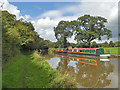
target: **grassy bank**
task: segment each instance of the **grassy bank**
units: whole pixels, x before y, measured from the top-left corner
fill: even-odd
[[[120,49],[120,47],[109,47],[111,48],[107,47],[109,48],[104,48],[105,53],[116,54],[116,55],[120,55],[120,53],[118,52]]]
[[[3,69],[3,88],[49,88],[53,87],[58,88],[71,88],[76,87],[76,82],[75,84],[74,79],[66,74],[65,75],[61,75],[58,71],[53,70],[45,59],[45,57],[39,56],[36,51],[35,53],[26,55],[20,55],[22,56],[12,58],[12,60],[11,60],[7,63]]]
[[[22,80],[21,80],[23,75],[25,60],[26,60],[26,56],[24,55],[20,55],[22,56],[12,58],[8,63],[4,66],[2,74],[2,82],[3,88],[10,88],[15,87],[13,88],[18,88],[22,87]]]

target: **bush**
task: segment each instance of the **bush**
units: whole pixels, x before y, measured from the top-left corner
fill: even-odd
[[[33,56],[31,56],[31,59],[33,59],[37,61],[41,61],[44,60],[44,57],[39,56],[38,51],[35,51],[33,54]]]
[[[51,84],[51,88],[77,88],[77,83],[75,81],[75,79],[74,79],[66,73],[67,74],[62,75],[64,76],[61,75],[57,76],[53,81],[52,86]]]
[[[54,54],[55,48],[49,48],[48,50],[48,54]]]

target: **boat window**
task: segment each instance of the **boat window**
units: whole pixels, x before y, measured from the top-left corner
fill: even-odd
[[[90,52],[91,54],[91,49]]]
[[[73,60],[78,60],[76,58]]]
[[[77,51],[80,52],[82,52],[82,50]]]
[[[83,52],[85,52],[84,48],[82,51]]]
[[[90,50],[87,51],[90,53]]]
[[[79,52],[78,48],[76,51]]]
[[[75,50],[74,48],[74,52],[77,52],[76,48]]]
[[[91,51],[93,54],[95,50],[91,50]]]
[[[85,51],[88,52],[88,50]]]

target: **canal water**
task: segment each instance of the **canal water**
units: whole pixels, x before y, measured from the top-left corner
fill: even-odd
[[[76,81],[78,83],[78,87],[81,88],[118,88],[118,58],[112,58],[108,60],[110,61],[100,61],[102,60],[98,57],[91,57],[79,56],[64,54],[60,54],[58,53],[54,55],[54,56],[47,60],[50,65],[53,69],[57,70],[61,73],[63,74],[67,73],[73,77]]]

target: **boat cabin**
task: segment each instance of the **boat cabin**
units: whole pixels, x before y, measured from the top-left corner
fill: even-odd
[[[71,53],[78,54],[88,54],[91,55],[89,54],[93,55],[97,55],[104,54],[104,49],[102,48],[70,48],[68,52],[69,53],[73,54]]]

